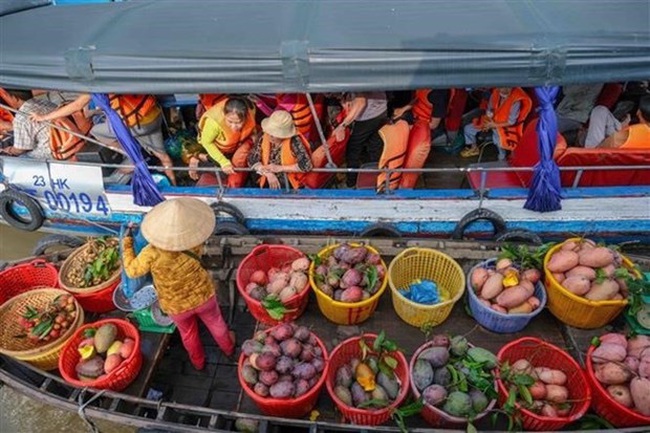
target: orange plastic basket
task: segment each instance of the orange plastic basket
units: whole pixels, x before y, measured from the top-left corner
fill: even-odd
[[[382,424],[389,420],[394,410],[401,405],[408,395],[410,386],[410,377],[408,369],[408,362],[402,352],[398,351],[392,352],[391,356],[397,360],[398,364],[394,372],[400,382],[400,391],[393,403],[387,407],[379,409],[361,409],[353,407],[347,405],[337,397],[334,391],[336,379],[336,374],[339,368],[348,363],[354,358],[361,358],[360,340],[363,338],[368,346],[372,347],[377,335],[373,334],[364,334],[364,335],[347,339],[334,348],[330,356],[329,367],[326,384],[329,395],[345,418],[355,424],[373,426]]]
[[[371,317],[377,307],[380,298],[388,284],[387,272],[383,277],[382,282],[377,292],[365,300],[354,303],[349,303],[337,301],[321,291],[318,287],[314,279],[315,271],[315,264],[312,260],[309,270],[309,282],[316,296],[319,308],[325,317],[336,324],[345,325],[351,325],[360,323]],[[325,263],[327,259],[340,244],[334,244],[323,249],[317,254]],[[365,246],[371,253],[380,254],[377,250],[367,245],[363,245],[355,243],[349,243],[353,247]],[[382,258],[381,265],[387,270],[385,263]]]
[[[523,408],[516,403],[516,407],[521,414],[524,430],[547,431],[559,430],[568,424],[581,418],[589,408],[591,401],[591,391],[584,373],[578,363],[565,351],[540,339],[531,337],[524,337],[507,344],[501,348],[497,355],[499,364],[507,361],[511,365],[516,361],[522,358],[526,359],[535,367],[546,367],[563,371],[567,377],[566,386],[569,392],[569,399],[574,402],[570,412],[567,416],[549,417],[539,415]],[[497,371],[497,382],[500,405],[504,404],[508,397],[508,391]]]
[[[547,265],[552,255],[561,248],[564,242],[550,249],[545,256],[544,263],[545,283],[548,299],[547,306],[552,314],[565,324],[578,328],[591,329],[603,327],[621,313],[627,305],[627,300],[615,300],[593,301],[574,294],[563,287],[547,269]],[[641,274],[635,269],[633,263],[623,255],[623,265],[641,279]],[[565,241],[580,241],[580,238],[572,238]]]
[[[55,288],[58,284],[58,271],[54,265],[42,259],[37,259],[30,262],[10,267],[0,273],[0,306],[13,297],[38,287],[50,287]]]
[[[245,354],[241,352],[238,362],[238,378],[241,386],[244,391],[264,414],[271,416],[290,418],[299,418],[304,416],[309,413],[316,404],[321,390],[325,382],[328,373],[329,365],[328,353],[325,344],[313,333],[312,333],[322,351],[325,366],[317,383],[306,393],[297,398],[286,399],[282,399],[267,397],[263,397],[255,393],[245,381],[241,373],[245,359],[247,358]],[[274,327],[265,331],[268,335]]]
[[[650,416],[645,416],[634,410],[627,408],[614,400],[600,382],[595,378],[594,367],[591,358],[592,352],[596,349],[592,345],[587,352],[586,369],[586,376],[590,387],[592,391],[592,407],[595,412],[614,426],[619,428],[643,426],[650,426]]]
[[[255,319],[267,325],[273,325],[283,322],[295,321],[305,311],[309,297],[308,282],[303,290],[287,300],[284,304],[288,311],[281,320],[276,320],[271,317],[260,302],[248,295],[245,289],[249,281],[251,276],[255,271],[260,270],[267,272],[273,267],[281,268],[283,266],[291,263],[298,258],[305,257],[305,254],[294,248],[283,245],[259,245],[252,250],[241,262],[237,270],[236,279],[237,287],[241,296],[243,297],[249,310]]]
[[[124,389],[137,377],[142,365],[142,353],[140,347],[140,335],[136,327],[126,320],[116,319],[105,319],[83,326],[77,330],[64,347],[60,355],[58,364],[60,372],[65,381],[74,386],[83,388],[88,387],[98,389],[109,389],[115,391],[120,391]],[[135,341],[134,349],[128,358],[124,360],[115,370],[92,381],[80,381],[75,369],[80,359],[80,355],[78,351],[78,346],[84,338],[84,330],[89,329],[96,329],[105,324],[114,324],[117,329],[117,339],[122,340],[128,337]]]

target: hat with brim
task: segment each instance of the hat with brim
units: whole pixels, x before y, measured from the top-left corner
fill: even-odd
[[[168,251],[183,251],[203,244],[212,234],[216,224],[215,214],[208,204],[195,198],[183,197],[184,198],[169,199],[155,206],[145,216],[141,228],[142,235],[152,245],[160,249]]]
[[[292,117],[289,112],[283,110],[279,110],[272,113],[270,117],[262,120],[261,125],[263,131],[271,136],[283,139],[293,137],[296,133],[296,128]]]

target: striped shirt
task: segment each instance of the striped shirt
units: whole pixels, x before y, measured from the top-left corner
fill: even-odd
[[[34,122],[29,117],[30,113],[46,114],[56,109],[56,105],[49,101],[40,99],[30,99],[20,106],[20,113],[17,113],[13,121],[14,137],[14,142],[13,146],[17,149],[30,151],[23,154],[22,156],[35,159],[44,160],[52,158],[50,146],[50,129],[49,125],[43,122]]]

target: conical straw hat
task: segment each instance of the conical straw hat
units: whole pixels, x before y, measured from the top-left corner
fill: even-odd
[[[144,238],[155,247],[168,251],[183,251],[197,246],[205,242],[213,232],[216,222],[213,210],[204,202],[194,198],[185,197],[167,200],[155,206],[144,218],[141,228]]]

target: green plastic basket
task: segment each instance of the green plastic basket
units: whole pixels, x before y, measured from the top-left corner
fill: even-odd
[[[133,315],[138,322],[139,328],[142,331],[146,332],[163,333],[167,333],[172,334],[176,329],[176,325],[172,324],[168,326],[163,326],[157,323],[154,319],[151,311],[151,307],[135,311]]]

